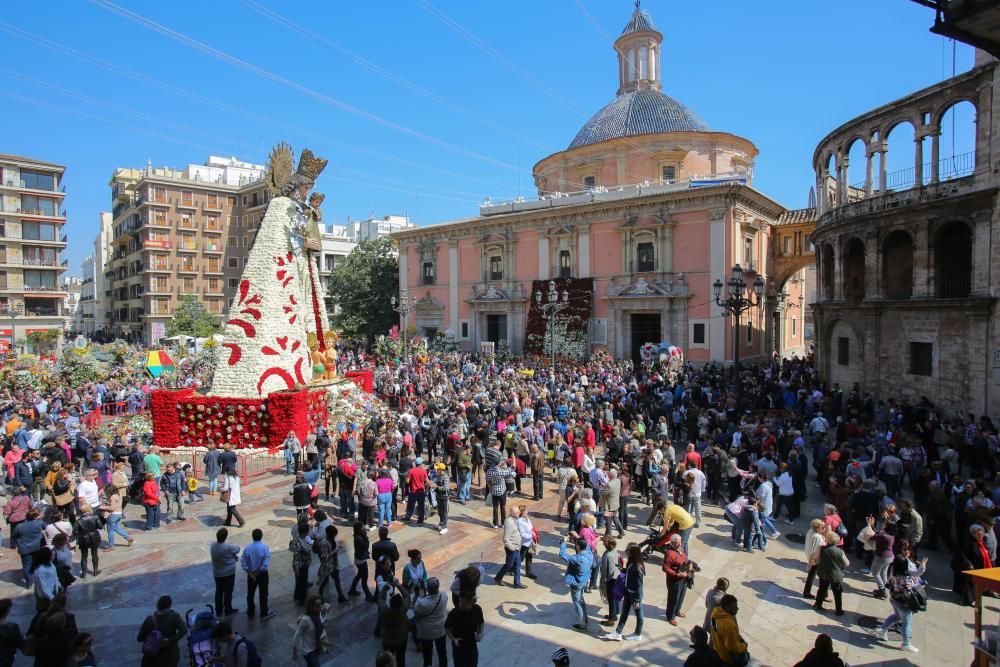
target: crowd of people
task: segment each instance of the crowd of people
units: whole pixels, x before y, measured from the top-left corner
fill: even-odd
[[[329,644],[325,631],[329,588],[341,605],[361,594],[378,609],[375,628],[388,659],[404,666],[410,637],[429,666],[435,652],[445,665],[449,648],[456,665],[475,665],[486,620],[475,596],[486,568],[469,567],[443,581],[430,574],[419,549],[402,556],[389,531],[436,517],[435,531],[446,536],[451,505],[484,502],[491,508],[500,564],[493,582],[530,590],[533,559],[542,544],[528,505],[555,492],[558,518],[566,522],[558,556],[564,563],[574,630],[589,633],[595,616],[586,599],[597,589],[603,612],[604,639],[642,641],[647,569],[658,559],[665,578],[667,623],[679,625],[700,568],[690,538],[702,523],[705,504],[719,505],[730,524],[733,547],[759,553],[781,535],[778,524],[806,526],[803,594],[819,612],[832,594],[835,614],[842,615],[844,578],[873,581],[872,597],[887,600],[886,617],[877,634],[884,641],[898,633],[902,650],[916,653],[911,634],[913,615],[926,608],[923,550],[945,549],[959,602],[972,603],[965,569],[994,566],[999,490],[994,483],[998,436],[988,417],[942,415],[928,402],[877,401],[860,390],[825,385],[806,359],[732,368],[687,366],[677,378],[604,357],[551,370],[534,363],[451,353],[376,368],[376,391],[386,402],[366,423],[319,429],[301,441],[291,432],[283,445],[297,519],[290,534],[295,602],[301,605],[293,658],[317,665]],[[166,464],[157,447],[100,438],[79,423],[80,401],[93,401],[97,386],[56,397],[18,396],[4,413],[6,478],[13,494],[5,507],[12,545],[21,556],[25,585],[33,589],[37,614],[25,636],[55,638],[65,662],[80,652],[74,643],[85,634],[67,631],[66,592],[77,578],[100,575],[98,552],[134,542],[121,523],[129,502],[143,505],[146,530],[157,530],[163,515],[183,522],[185,505],[217,492],[226,501],[226,527],[244,526],[235,452],[228,448],[206,452],[204,479],[194,479],[184,467]],[[236,570],[246,572],[247,615],[268,619],[277,614],[268,601],[270,551],[259,528],[241,555],[223,527],[210,548],[218,616],[232,616]],[[746,664],[751,649],[738,631],[738,601],[723,577],[706,593],[707,616],[690,630],[691,665]],[[253,655],[252,642],[221,621],[213,650],[243,666]],[[831,642],[822,634],[804,665],[836,664]],[[822,516],[803,515],[807,495],[823,496]],[[0,658],[22,647],[0,628]],[[353,578],[345,593],[340,573],[345,561],[354,562]],[[147,658],[146,639],[153,630],[143,624],[143,664],[177,664]]]

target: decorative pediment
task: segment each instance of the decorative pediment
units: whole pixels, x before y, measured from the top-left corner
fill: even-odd
[[[437,243],[431,239],[422,239],[417,245],[417,249],[422,261],[429,262],[435,261],[437,253]]]
[[[437,310],[445,308],[443,302],[431,295],[428,290],[425,295],[417,300],[414,305],[415,310]]]
[[[473,286],[471,300],[476,301],[505,301],[510,300],[510,296],[503,290],[493,285],[487,285],[479,284]]]
[[[481,235],[475,243],[478,246],[493,244],[505,245],[511,240],[511,232],[509,228],[503,228],[505,229],[491,231]]]
[[[688,296],[688,287],[683,273],[668,274],[663,280],[649,281],[642,277],[637,278],[634,282],[628,282],[621,284],[614,281],[608,286],[608,297],[621,297],[625,298],[634,297],[667,297]]]
[[[618,228],[623,230],[641,228],[650,228],[662,225],[671,225],[675,224],[671,219],[669,211],[664,208],[653,211],[631,211],[626,214],[624,221]]]
[[[564,225],[559,226],[551,229],[546,232],[546,236],[549,238],[556,238],[563,237],[572,236],[574,233],[573,229]]]

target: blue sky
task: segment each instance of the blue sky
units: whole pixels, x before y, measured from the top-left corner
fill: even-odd
[[[0,150],[66,164],[70,273],[91,250],[99,211],[110,209],[109,179],[117,166],[178,166],[203,162],[209,152],[263,162],[268,149],[281,138],[331,159],[318,188],[327,194],[327,220],[408,212],[419,225],[475,214],[484,197],[533,196],[530,168],[540,159],[567,146],[581,125],[614,96],[618,76],[612,44],[633,11],[631,0],[511,0],[502,3],[408,0],[377,3],[257,0],[113,2],[155,23],[153,30],[123,16],[106,0],[88,2],[10,3],[0,18],[0,42],[7,57],[0,64],[0,115],[6,124]],[[814,178],[810,159],[819,139],[854,116],[951,75],[952,43],[929,32],[934,12],[906,0],[868,0],[687,3],[647,0],[642,4],[664,36],[662,64],[664,92],[689,105],[711,128],[747,137],[759,147],[755,186],[789,208],[804,207]],[[959,113],[955,153],[972,150],[968,118]],[[972,66],[972,48],[958,44],[955,63],[958,73]],[[58,44],[63,52],[41,45],[39,38]],[[214,56],[184,39],[215,49]],[[890,159],[889,170],[910,165]]]

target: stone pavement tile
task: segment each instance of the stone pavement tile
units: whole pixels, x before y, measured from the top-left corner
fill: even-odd
[[[859,574],[857,562],[851,566],[846,584],[844,617],[814,613],[808,602],[798,597],[805,576],[801,546],[783,538],[769,542],[767,553],[748,554],[733,548],[719,507],[706,505],[704,523],[692,538],[692,557],[703,567],[683,606],[688,615],[677,628],[666,624],[663,613],[666,598],[660,555],[647,562],[644,641],[639,644],[605,642],[597,635],[605,630],[596,624],[604,609],[596,592],[586,596],[593,629],[585,636],[568,629],[575,619],[563,579],[564,566],[557,553],[566,521],[554,519],[555,493],[540,503],[527,502],[543,543],[534,563],[538,581],[525,580],[527,591],[493,585],[491,578],[502,564],[502,531],[490,528],[491,509],[478,499],[464,506],[452,502],[449,534],[437,535],[437,517],[431,517],[423,527],[394,524],[391,535],[404,555],[408,548],[421,548],[430,573],[449,586],[454,571],[483,559],[487,574],[478,596],[488,621],[479,663],[486,666],[547,664],[548,653],[561,644],[571,649],[575,665],[676,665],[689,653],[687,630],[704,619],[704,594],[718,576],[728,576],[741,603],[740,624],[756,664],[791,665],[809,650],[817,632],[829,632],[843,658],[854,665],[872,665],[902,660],[897,641],[887,645],[876,640],[870,628],[890,611],[888,603],[871,598],[872,580]],[[135,665],[138,661],[137,627],[161,594],[170,592],[180,613],[213,601],[213,585],[207,549],[225,512],[219,501],[207,496],[205,502],[185,507],[190,517],[151,534],[135,531],[136,546],[101,554],[102,575],[72,585],[69,602],[81,628],[95,634],[95,651],[101,665]],[[291,477],[255,479],[242,510],[249,525],[231,531],[230,543],[247,545],[252,527],[261,527],[272,550],[271,605],[279,614],[273,621],[249,620],[243,613],[233,618],[234,625],[263,648],[268,664],[290,664],[290,641],[299,609],[292,602],[291,556],[286,549],[295,514],[287,502]],[[951,595],[947,556],[930,551],[932,588],[930,610],[914,620],[914,641],[922,650],[910,664],[967,664],[971,658],[971,609],[956,606]],[[334,646],[326,665],[368,665],[380,646],[371,635],[376,609],[359,596],[344,608],[334,602],[328,629]],[[32,607],[30,594],[9,582],[17,580],[17,557],[3,552],[0,595],[15,598],[14,619],[26,626]],[[342,582],[347,587],[354,575],[349,526],[339,518]],[[633,502],[632,525],[625,542],[642,540],[648,508]],[[819,513],[819,498],[811,498],[797,527],[780,526],[788,533],[804,532],[808,517]],[[245,609],[245,578],[238,575],[233,605]],[[416,651],[411,651],[412,661],[419,664]]]

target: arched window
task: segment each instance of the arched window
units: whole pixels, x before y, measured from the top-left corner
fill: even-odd
[[[847,301],[862,301],[865,297],[865,249],[864,242],[857,238],[851,238],[844,247],[843,266],[844,295]]]
[[[898,230],[889,234],[883,242],[882,247],[882,278],[885,297],[889,299],[908,299],[912,297],[913,274],[913,242],[911,237],[906,231]]]
[[[963,223],[955,221],[946,224],[937,232],[934,245],[935,291],[938,298],[967,298],[971,290],[972,268],[972,233],[969,227]]]

